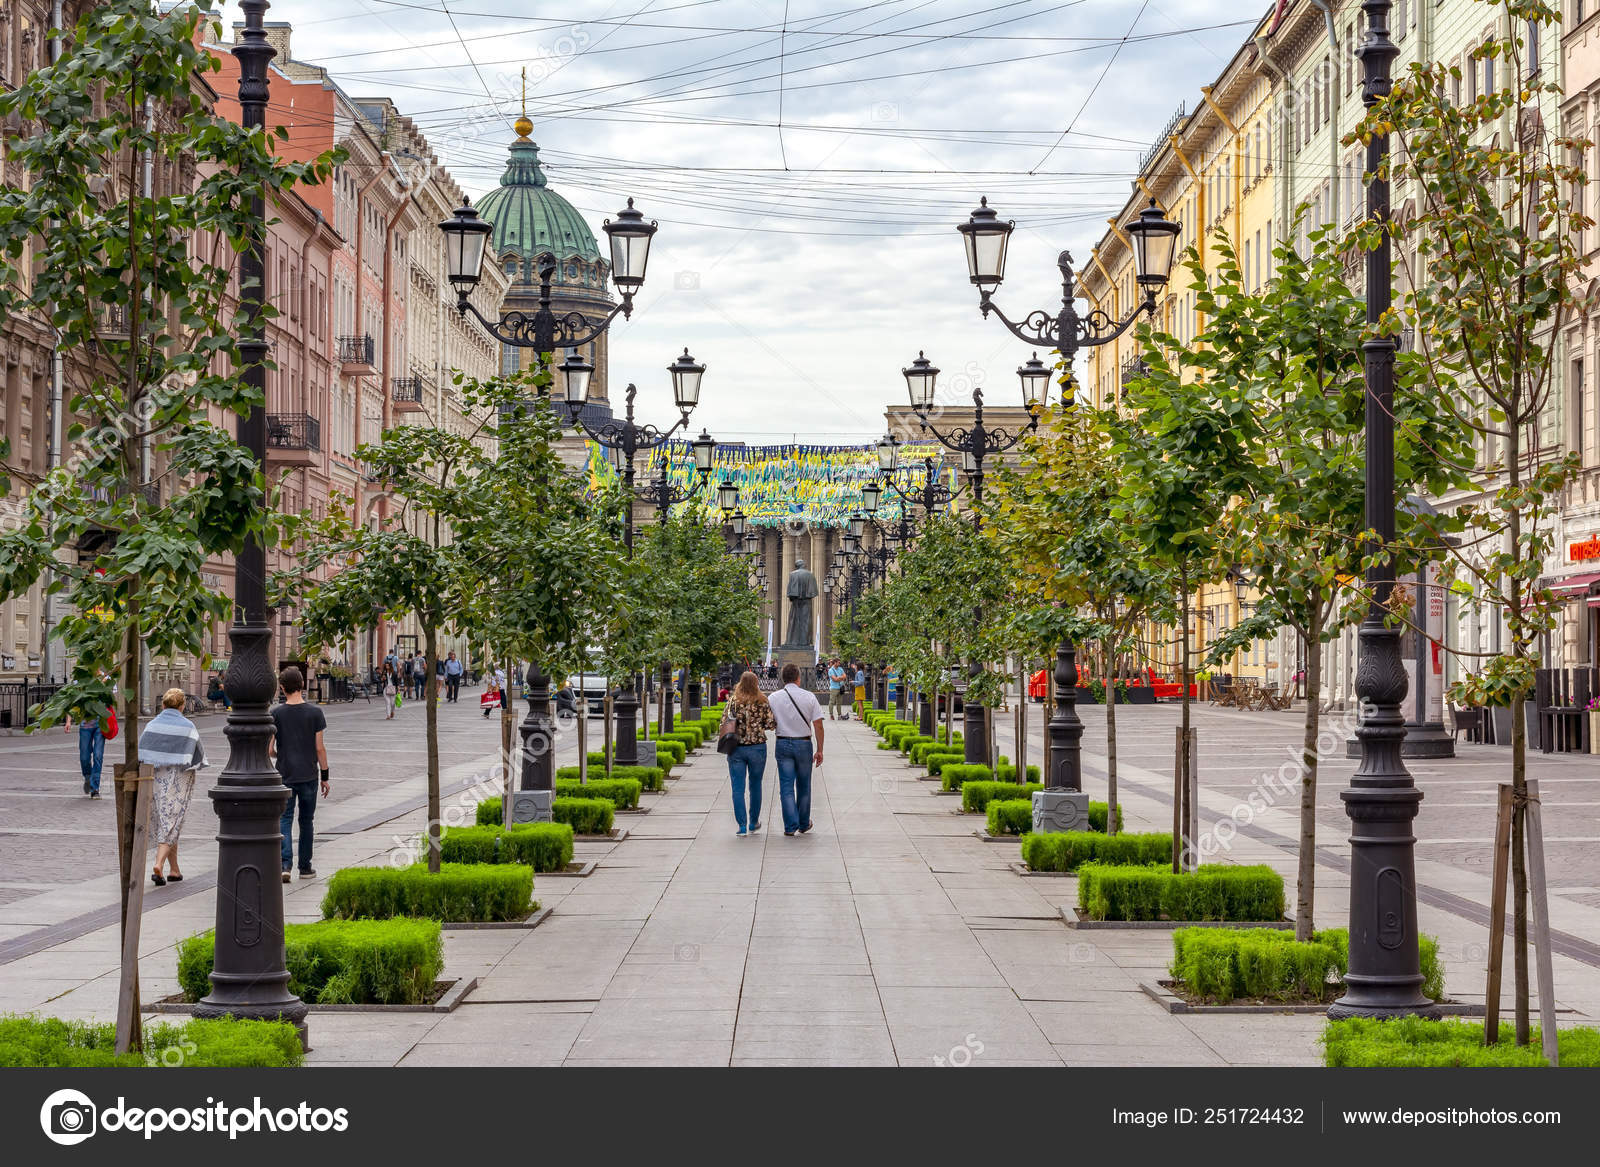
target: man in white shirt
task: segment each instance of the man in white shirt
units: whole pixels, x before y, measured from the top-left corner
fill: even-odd
[[[784,687],[770,697],[769,704],[776,722],[775,758],[779,775],[781,809],[785,836],[804,834],[812,828],[810,809],[812,768],[823,763],[823,710],[813,693],[796,685],[800,674],[799,666],[792,663],[783,666],[781,677]]]

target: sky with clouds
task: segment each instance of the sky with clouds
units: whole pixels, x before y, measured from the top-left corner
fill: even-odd
[[[638,310],[611,335],[611,391],[637,382],[644,419],[671,418],[667,363],[686,346],[709,367],[696,423],[726,441],[864,443],[882,433],[884,405],[906,401],[901,369],[922,348],[946,372],[984,385],[986,403],[1020,404],[1015,368],[1030,351],[977,312],[955,229],[982,195],[1016,225],[1001,303],[1012,316],[1060,304],[1056,255],[1065,248],[1083,260],[1127,197],[1138,160],[1178,107],[1217,76],[1267,4],[1207,0],[902,0],[846,6],[835,0],[559,0],[538,7],[504,0],[275,0],[267,19],[292,23],[294,57],[326,66],[353,97],[386,94],[415,119],[461,184],[474,196],[496,184],[521,106],[521,69],[527,66],[528,109],[551,183],[583,212],[595,230],[630,197],[660,224]]]

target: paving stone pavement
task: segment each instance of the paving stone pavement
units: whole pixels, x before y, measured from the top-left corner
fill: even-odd
[[[578,843],[578,857],[599,864],[588,878],[539,876],[534,895],[555,911],[534,931],[447,931],[447,975],[480,978],[468,1001],[450,1015],[312,1015],[313,1065],[1316,1065],[1320,1016],[1169,1016],[1138,988],[1165,972],[1171,936],[1163,932],[1073,931],[1058,910],[1075,900],[1075,880],[1017,876],[1017,844],[974,838],[979,823],[854,721],[828,723],[827,766],[818,773],[810,835],[781,835],[775,767],[768,761],[763,832],[735,838],[724,760],[701,749],[662,795],[646,795],[647,814],[620,816],[630,835],[621,843]],[[114,1010],[117,950],[114,922],[6,960],[7,946],[39,936],[39,929],[115,901],[110,869],[0,905],[0,1009],[110,1018]],[[423,822],[420,799],[421,720],[384,724],[375,707],[331,713],[336,775],[380,760],[382,772],[319,808],[319,870],[377,860]],[[1176,712],[1163,707],[1134,710],[1124,721],[1124,802],[1128,830],[1162,829],[1170,823],[1159,766]],[[144,997],[176,991],[173,942],[212,923],[211,892],[163,901],[155,888],[145,900]],[[0,805],[23,824],[57,768],[76,772],[75,751],[17,738],[42,750],[22,756],[0,741]],[[1482,1000],[1482,926],[1458,913],[1423,905],[1422,929],[1440,938],[1452,996]],[[1228,766],[1203,760],[1202,775],[1239,776],[1299,719],[1277,715],[1289,728],[1201,713],[1203,751],[1214,739]],[[1254,818],[1260,837],[1236,836],[1226,859],[1270,863],[1293,884],[1294,855],[1270,840],[1296,837],[1297,807],[1270,807]],[[494,748],[494,731],[467,705],[443,710],[448,789]],[[1419,882],[1473,903],[1487,903],[1487,882],[1464,842],[1461,861],[1419,854]],[[1572,1021],[1600,1016],[1600,970],[1578,958],[1556,957],[1557,1001]],[[1552,898],[1554,924],[1582,938],[1600,939],[1600,910],[1562,893]],[[1346,906],[1343,872],[1319,867],[1318,923],[1341,923]],[[317,919],[322,879],[285,888],[288,919]],[[207,840],[186,867],[214,860],[210,810],[198,794],[186,837]],[[1092,710],[1085,740],[1087,787],[1103,798],[1103,760]],[[1225,817],[1238,800],[1230,782],[1202,782],[1206,819]],[[1546,827],[1550,836],[1593,833],[1593,812],[1571,806],[1572,819]],[[1326,850],[1345,849],[1345,824],[1331,813],[1322,825]],[[1338,760],[1323,779],[1332,811],[1350,764]],[[1443,820],[1465,839],[1477,823]],[[341,835],[339,823],[385,821]],[[0,884],[22,878],[0,865]]]

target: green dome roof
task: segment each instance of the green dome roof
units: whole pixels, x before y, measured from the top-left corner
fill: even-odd
[[[566,199],[549,188],[547,178],[539,165],[537,144],[521,137],[511,145],[509,162],[498,187],[483,196],[476,208],[481,218],[493,225],[492,245],[495,256],[513,252],[526,260],[548,251],[560,259],[579,258],[592,262],[601,257],[594,235],[583,217]]]

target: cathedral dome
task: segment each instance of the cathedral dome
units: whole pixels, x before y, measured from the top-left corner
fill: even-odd
[[[532,262],[539,254],[550,253],[559,261],[556,283],[604,288],[604,274],[596,239],[585,219],[566,199],[551,188],[539,162],[539,147],[523,133],[511,146],[509,160],[498,187],[483,195],[477,206],[478,214],[492,225],[492,251],[519,282],[538,282]],[[523,118],[515,126],[519,131],[532,128]]]

